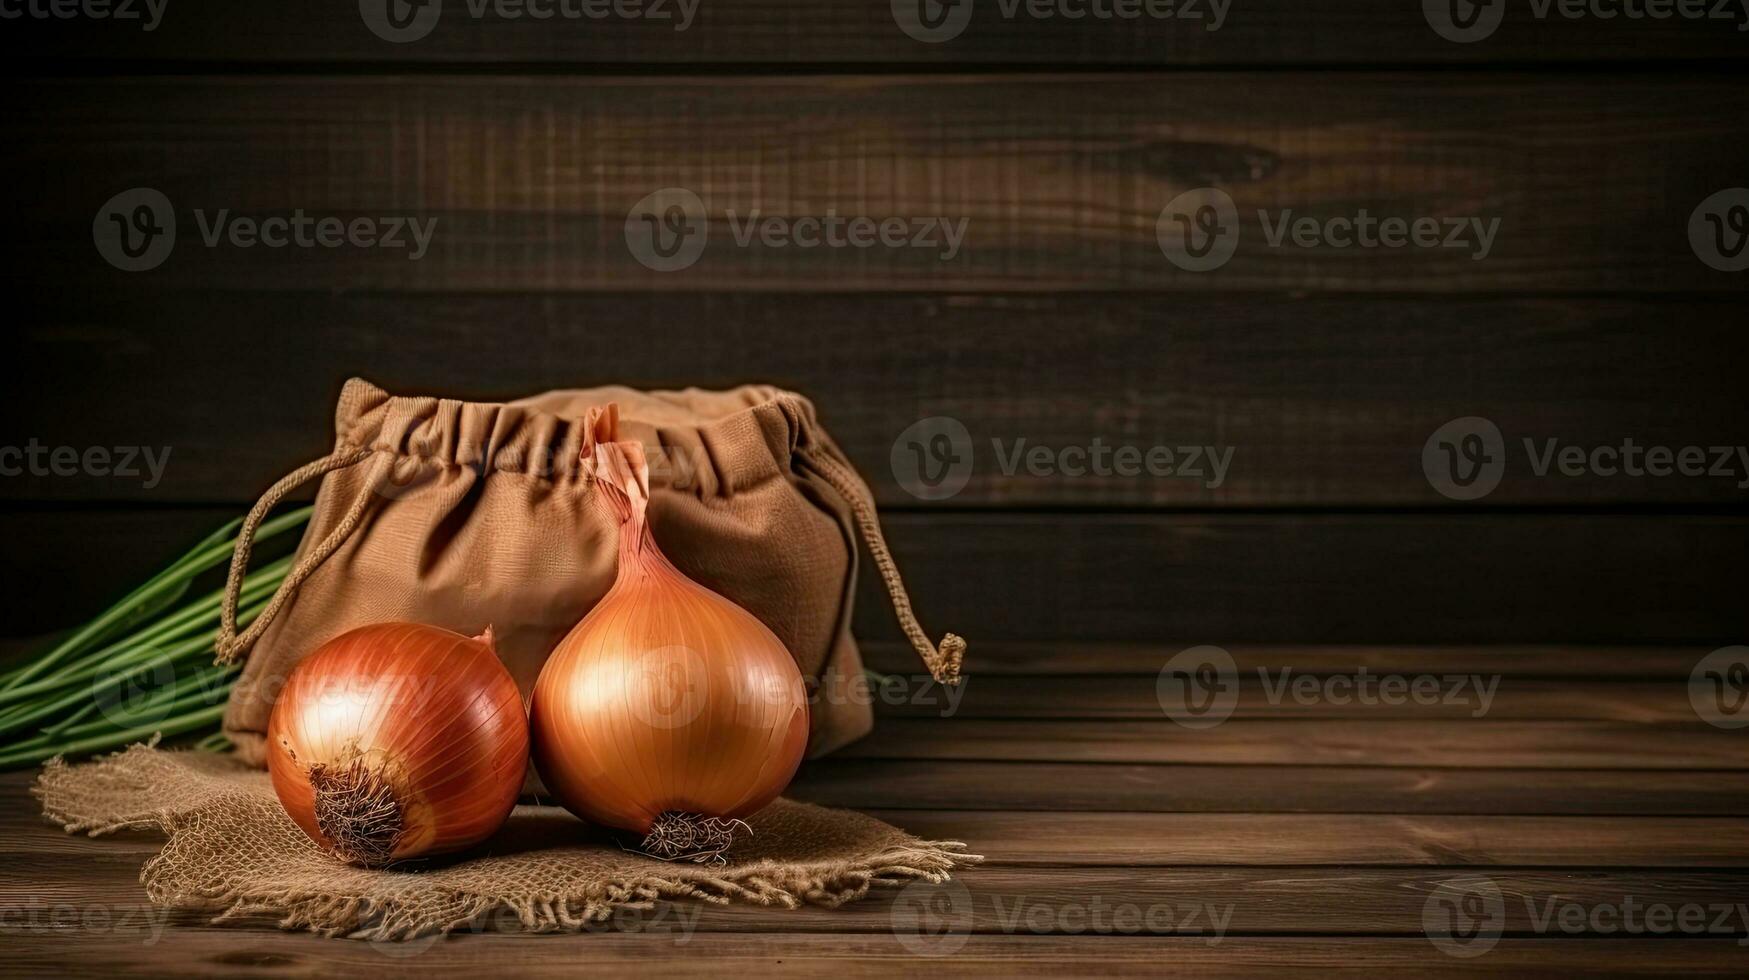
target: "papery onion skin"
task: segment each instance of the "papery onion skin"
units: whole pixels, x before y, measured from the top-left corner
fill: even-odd
[[[535,764],[545,786],[568,809],[587,820],[646,836],[645,849],[654,854],[649,836],[668,817],[684,821],[692,833],[705,825],[723,827],[766,806],[786,788],[803,759],[809,728],[806,688],[793,658],[773,632],[744,608],[685,576],[659,551],[643,517],[648,472],[635,442],[596,446],[597,485],[622,515],[619,570],[614,587],[551,653],[532,694],[530,723]],[[728,843],[727,835],[707,853],[657,856],[716,857]]]
[[[313,840],[340,859],[365,866],[462,850],[484,840],[500,828],[513,808],[524,779],[528,755],[528,724],[517,685],[492,648],[490,628],[478,639],[423,624],[389,623],[358,628],[329,641],[297,665],[277,698],[268,727],[267,760],[275,791],[290,816]]]

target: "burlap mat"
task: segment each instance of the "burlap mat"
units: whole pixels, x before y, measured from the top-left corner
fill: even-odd
[[[951,868],[980,860],[957,841],[923,841],[866,815],[780,799],[748,820],[754,835],[738,842],[731,862],[720,867],[664,862],[622,850],[611,838],[554,807],[520,806],[494,839],[458,858],[411,862],[405,868],[373,871],[344,866],[318,849],[281,809],[267,775],[227,756],[136,746],[108,758],[74,766],[51,760],[33,788],[47,816],[67,829],[97,835],[123,829],[158,828],[170,838],[162,851],[145,865],[140,878],[153,902],[165,906],[215,911],[216,921],[243,916],[277,916],[281,927],[363,939],[407,939],[491,922],[492,926],[536,932],[581,931],[625,908],[649,908],[659,900],[683,898],[795,908],[805,903],[834,906],[863,897],[871,887],[899,885],[914,879],[947,880]]]

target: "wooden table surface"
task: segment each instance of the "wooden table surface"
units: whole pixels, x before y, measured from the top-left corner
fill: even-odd
[[[1688,675],[1705,650],[1528,648],[1233,649],[1240,693],[1230,717],[1208,728],[1183,726],[1184,712],[1163,710],[1158,669],[1176,650],[1046,650],[989,658],[951,711],[939,690],[918,686],[885,700],[875,734],[837,757],[808,765],[791,795],[866,810],[922,836],[961,839],[989,859],[945,885],[890,890],[838,911],[669,906],[612,921],[585,935],[523,936],[490,931],[402,944],[373,944],[278,932],[268,920],[213,926],[200,914],[152,908],[137,878],[159,839],[145,832],[95,839],[67,835],[44,821],[28,791],[31,773],[0,776],[0,970],[9,975],[197,973],[215,975],[582,973],[593,967],[674,976],[872,974],[903,968],[949,975],[1225,973],[1350,970],[1383,975],[1538,970],[1615,974],[1744,973],[1749,953],[1749,734],[1704,723],[1689,702]],[[1442,694],[1426,703],[1386,703],[1384,679],[1438,677]],[[1376,696],[1348,699],[1345,683],[1358,681]]]

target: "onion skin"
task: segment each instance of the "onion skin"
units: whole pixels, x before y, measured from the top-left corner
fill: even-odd
[[[552,652],[532,692],[530,722],[534,761],[546,787],[568,810],[593,823],[645,835],[645,850],[657,856],[701,860],[718,857],[731,838],[733,821],[760,810],[778,796],[794,776],[805,751],[809,727],[806,687],[792,656],[772,631],[745,609],[683,575],[659,550],[643,517],[648,472],[636,443],[609,443],[596,445],[597,486],[621,514],[620,563],[614,587]],[[652,846],[657,828],[672,828],[684,822],[684,835],[718,834],[717,845],[695,853],[663,853]]]
[[[313,840],[341,860],[368,866],[461,850],[487,839],[502,825],[513,808],[524,779],[528,754],[528,726],[517,686],[492,649],[490,629],[479,639],[416,623],[386,623],[354,629],[324,644],[295,668],[275,703],[268,729],[267,760],[275,791],[290,816]]]

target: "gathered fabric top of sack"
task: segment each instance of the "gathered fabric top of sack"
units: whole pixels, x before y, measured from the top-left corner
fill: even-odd
[[[816,757],[857,739],[873,724],[858,650],[850,631],[859,538],[866,544],[909,640],[937,681],[956,682],[965,643],[951,633],[935,645],[918,624],[879,527],[871,494],[802,396],[770,386],[646,392],[619,386],[555,391],[500,404],[391,394],[355,378],[341,392],[333,452],[288,474],[265,493],[245,520],[231,569],[216,652],[222,663],[249,657],[228,705],[223,728],[247,763],[263,765],[265,734],[275,695],[298,662],[328,639],[355,627],[390,621],[420,622],[472,636],[492,626],[500,654],[526,699],[550,650],[612,586],[617,566],[618,529],[611,510],[600,506],[582,460],[600,440],[639,441],[650,461],[650,522],[663,551],[686,575],[734,601],[764,622],[787,646],[812,691],[809,754]],[[271,509],[301,485],[319,477],[322,483],[292,571],[258,617],[240,634],[236,627],[238,600],[255,530]]]

